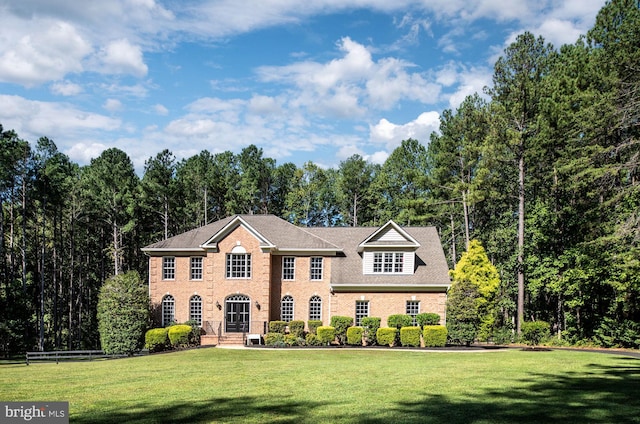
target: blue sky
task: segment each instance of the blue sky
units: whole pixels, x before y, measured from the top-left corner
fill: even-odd
[[[167,148],[180,160],[206,149],[213,153],[230,150],[236,153],[253,143],[279,163],[292,162],[299,166],[308,160],[324,167],[334,167],[354,153],[381,164],[402,140],[412,137],[427,145],[430,133],[438,129],[440,112],[447,108],[455,109],[465,97],[491,84],[494,63],[506,46],[525,30],[540,35],[555,46],[574,42],[592,26],[604,0],[352,0],[185,0],[0,0],[0,124],[32,142],[45,135],[75,162],[84,165],[107,148],[116,147],[126,151],[141,175],[145,160]]]

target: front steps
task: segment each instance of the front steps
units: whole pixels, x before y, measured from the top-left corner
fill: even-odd
[[[218,335],[201,335],[201,346],[227,345],[236,345],[243,346],[243,333],[228,333],[218,337]]]

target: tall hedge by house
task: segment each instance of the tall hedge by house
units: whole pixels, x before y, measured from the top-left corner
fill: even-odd
[[[304,334],[305,322],[301,320],[293,320],[288,323],[289,331],[289,333],[297,338],[300,338],[304,336]]]
[[[192,326],[185,324],[179,324],[168,327],[168,334],[169,340],[173,348],[188,347],[190,344],[192,330]]]
[[[337,337],[340,344],[344,345],[346,340],[346,333],[347,329],[353,325],[353,318],[345,316],[331,316],[331,327],[334,327],[335,331],[335,336]]]
[[[363,317],[361,320],[361,325],[364,329],[363,336],[364,339],[368,345],[373,345],[377,344],[377,339],[376,335],[377,331],[380,327],[381,322],[381,318],[377,317]]]
[[[110,277],[102,286],[98,296],[97,314],[98,326],[102,350],[107,354],[131,355],[141,350],[145,342],[144,338],[149,321],[149,309],[148,290],[135,270]]]
[[[327,345],[335,340],[336,336],[336,332],[334,326],[321,326],[317,328],[317,338],[320,343],[324,345]]]
[[[399,329],[403,327],[407,327],[411,326],[413,322],[413,318],[409,315],[405,314],[396,314],[390,315],[387,319],[387,323],[388,327],[391,327]]]
[[[423,329],[423,338],[425,347],[443,347],[446,345],[447,337],[447,327],[438,325],[426,325]]]
[[[362,345],[363,334],[364,330],[363,327],[349,327],[347,330],[347,344],[352,345]]]
[[[400,330],[400,337],[401,345],[407,347],[416,347],[420,346],[420,327],[402,327]]]
[[[274,321],[270,321],[269,324],[269,332],[278,333],[284,334],[286,330],[287,324],[287,322],[283,321],[276,320]]]

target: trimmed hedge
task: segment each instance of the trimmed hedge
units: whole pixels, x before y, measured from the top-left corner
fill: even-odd
[[[382,327],[377,330],[376,335],[377,343],[380,345],[384,345],[392,347],[396,341],[397,328]]]
[[[440,319],[440,315],[436,313],[421,313],[416,315],[416,321],[417,325],[421,327],[421,328],[428,325],[439,325]]]
[[[400,329],[399,328],[412,326],[413,319],[410,315],[404,314],[396,314],[390,315],[387,319],[387,323],[388,327]]]
[[[275,332],[270,332],[264,335],[264,341],[266,346],[276,346],[281,347],[285,345],[285,336],[283,333]]]
[[[288,323],[289,330],[289,334],[296,336],[296,338],[301,337],[303,337],[304,333],[305,322],[301,320],[293,320]]]
[[[346,335],[347,329],[353,325],[353,318],[345,316],[331,316],[331,322],[330,326],[335,327],[335,335],[340,343],[340,344],[344,345],[346,340]]]
[[[539,345],[542,341],[549,337],[550,331],[550,326],[548,322],[542,321],[533,321],[531,322],[523,322],[521,326],[521,337],[528,345],[533,346]]]
[[[145,334],[145,348],[152,352],[159,352],[164,350],[168,348],[170,344],[168,336],[168,328],[155,328],[148,330]]]
[[[375,345],[377,342],[376,337],[376,333],[381,323],[381,318],[377,317],[363,317],[361,320],[361,326],[363,327],[364,331],[363,335],[368,345]]]
[[[310,320],[309,319],[308,324],[309,333],[316,335],[317,333],[317,328],[323,325],[323,322],[320,320]]]
[[[436,325],[425,325],[423,331],[423,338],[425,347],[443,347],[446,345],[447,337],[448,332],[446,326]]]
[[[324,345],[326,345],[334,341],[336,334],[335,328],[332,326],[321,326],[317,328],[317,337],[320,342]]]
[[[308,333],[305,338],[305,342],[307,346],[320,346],[324,344],[318,339],[317,335],[312,333]]]
[[[168,335],[170,343],[174,347],[185,347],[189,345],[190,337],[191,339],[192,327],[189,325],[183,324],[180,324],[168,327]]]
[[[416,347],[420,346],[420,327],[402,327],[400,330],[400,338],[402,346],[407,346]]]
[[[362,342],[364,330],[363,327],[349,327],[347,330],[347,344],[352,345],[362,345]]]
[[[269,324],[269,332],[278,333],[284,334],[286,329],[287,324],[285,321],[281,321],[275,320],[277,321],[270,321]]]

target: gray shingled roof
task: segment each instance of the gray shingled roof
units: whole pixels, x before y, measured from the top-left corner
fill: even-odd
[[[415,286],[441,288],[450,285],[448,267],[437,231],[434,227],[401,227],[420,244],[416,251],[416,267],[413,275],[362,275],[362,257],[357,247],[379,229],[375,227],[333,227],[301,228],[273,215],[235,215],[204,226],[147,246],[143,250],[149,254],[185,250],[202,250],[202,245],[216,236],[220,237],[224,235],[221,231],[235,220],[245,222],[278,251],[327,251],[338,255],[332,260],[331,283],[336,288],[349,286],[398,288]],[[384,246],[388,242],[372,241],[369,245]]]

